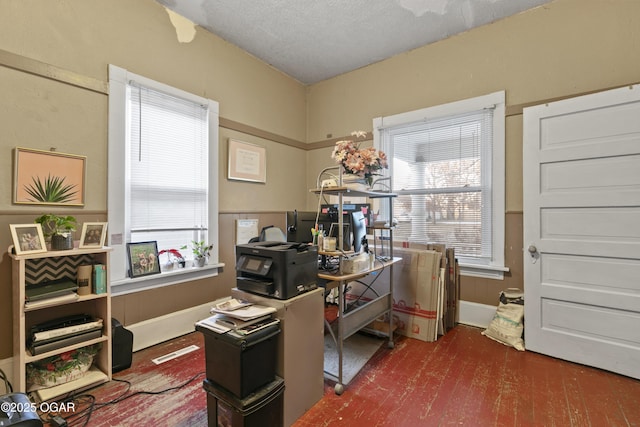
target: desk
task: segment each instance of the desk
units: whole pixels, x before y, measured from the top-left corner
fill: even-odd
[[[306,292],[287,300],[280,300],[254,294],[233,288],[232,293],[233,297],[247,300],[262,305],[276,308],[276,317],[280,319],[281,332],[278,336],[278,352],[276,370],[276,374],[285,380],[283,418],[284,426],[289,426],[321,399],[324,393],[323,362],[324,332],[323,328],[324,308],[324,291],[320,288]]]
[[[357,280],[390,266],[399,261],[400,257],[387,260],[375,260],[373,268],[357,273],[350,273],[346,274],[340,273],[333,274],[322,272],[318,272],[318,277],[328,281],[326,289],[332,289],[338,286],[339,299],[337,337],[329,326],[329,330],[336,343],[338,351],[338,375],[325,371],[326,375],[336,380],[334,389],[336,394],[341,395],[344,390],[343,377],[343,343],[347,338],[363,328],[381,315],[388,314],[389,320],[388,339],[388,347],[393,349],[393,317],[391,312],[393,308],[393,281],[391,280],[387,292],[360,306],[345,313],[344,292],[348,282]]]

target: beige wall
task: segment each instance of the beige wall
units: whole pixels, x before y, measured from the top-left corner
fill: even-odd
[[[539,8],[306,88],[248,54],[199,28],[191,43],[180,43],[165,9],[152,0],[1,0],[0,31],[0,76],[0,231],[0,316],[0,359],[9,357],[12,331],[10,261],[4,250],[11,244],[8,223],[29,223],[42,212],[70,212],[82,222],[106,220],[108,100],[106,94],[83,89],[7,67],[3,52],[56,67],[102,83],[108,81],[107,68],[110,63],[219,102],[221,118],[265,132],[259,134],[220,127],[220,259],[227,265],[219,277],[113,299],[113,314],[126,325],[225,296],[233,285],[233,223],[237,218],[258,217],[262,226],[284,221],[280,212],[305,206],[313,210],[317,201],[308,191],[321,168],[330,165],[330,144],[322,143],[328,136],[339,137],[357,129],[370,130],[372,117],[394,114],[502,90],[507,92],[507,174],[506,263],[512,270],[504,282],[463,278],[462,298],[494,305],[498,290],[508,286],[522,286],[522,105],[640,82],[640,28],[636,23],[640,12],[640,2],[633,0],[558,0]],[[87,155],[87,199],[85,208],[53,209],[12,204],[12,149],[18,146]],[[226,180],[227,140],[230,136],[267,147],[267,185]],[[296,141],[310,142],[310,151],[273,141],[265,133]]]
[[[372,131],[372,119],[504,90],[507,102],[506,135],[506,227],[505,262],[511,270],[503,282],[465,277],[461,281],[461,295],[464,300],[496,305],[499,291],[507,287],[523,287],[522,269],[522,107],[547,101],[640,82],[640,28],[637,24],[640,13],[640,2],[635,0],[556,0],[544,6],[397,56],[387,60],[311,86],[308,91],[308,133],[310,141],[322,141],[330,134],[334,136],[347,135],[354,130]],[[317,173],[332,162],[329,158],[330,149],[322,148],[308,153],[307,183],[314,186]],[[313,206],[313,197],[307,197],[308,207]]]
[[[76,215],[80,222],[106,220],[108,98],[106,94],[85,89],[22,71],[25,63],[47,73],[74,73],[83,81],[96,81],[103,84],[108,81],[108,64],[114,64],[139,74],[220,102],[220,118],[296,141],[306,140],[306,87],[237,48],[199,28],[192,43],[181,43],[165,9],[153,0],[76,0],[60,1],[38,0],[2,0],[0,10],[0,101],[0,230],[0,313],[0,359],[11,356],[12,327],[11,290],[11,265],[6,249],[11,243],[8,224],[30,223],[43,212],[64,212]],[[274,220],[265,212],[295,208],[305,204],[307,190],[302,182],[292,181],[289,177],[305,175],[306,151],[241,132],[220,127],[220,159],[221,261],[227,264],[221,275],[213,280],[192,282],[163,289],[113,298],[113,315],[126,325],[206,302],[229,293],[232,281],[227,276],[233,269],[234,261],[226,250],[233,245],[233,221],[228,222],[224,212],[259,212],[262,225],[270,225]],[[83,208],[36,207],[12,204],[12,151],[16,146],[48,150],[53,146],[59,151],[87,156],[86,203]],[[227,141],[229,137],[267,146],[267,184],[227,181]]]

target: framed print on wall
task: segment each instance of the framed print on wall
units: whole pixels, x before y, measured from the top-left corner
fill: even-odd
[[[79,248],[100,248],[104,246],[106,236],[107,222],[88,222],[83,224]]]
[[[266,151],[265,147],[232,139],[229,139],[228,150],[228,179],[264,183],[266,183]]]
[[[127,243],[127,250],[129,265],[129,276],[132,278],[161,273],[158,258],[157,241],[150,241],[145,242]]]
[[[17,255],[47,252],[46,245],[41,224],[37,223],[32,224],[9,224],[14,245],[14,250]]]
[[[76,206],[84,206],[86,163],[86,156],[82,156],[62,153],[16,147],[15,151],[14,168],[14,196],[13,203],[18,204],[33,204]]]

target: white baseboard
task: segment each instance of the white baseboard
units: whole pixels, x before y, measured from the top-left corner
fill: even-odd
[[[493,306],[460,300],[459,303],[459,317],[458,322],[467,325],[486,329],[488,327],[496,312],[497,306]]]
[[[16,383],[13,378],[13,358],[6,359],[0,360],[0,368],[5,374],[7,378],[12,385],[15,385]],[[0,396],[5,394],[9,394],[10,392],[7,388],[5,391],[5,386],[4,381],[0,380]]]
[[[133,347],[134,352],[189,333],[195,331],[195,323],[200,320],[207,318],[211,316],[210,311],[213,303],[209,303],[194,307],[126,326],[124,327],[134,334]]]

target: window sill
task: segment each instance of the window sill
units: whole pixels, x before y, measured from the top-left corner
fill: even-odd
[[[157,274],[135,278],[128,278],[117,280],[111,282],[111,295],[116,296],[158,288],[186,282],[201,279],[217,276],[219,268],[225,267],[222,262],[217,264],[209,264],[202,267],[182,268]]]
[[[509,268],[501,266],[493,266],[472,264],[461,262],[459,263],[460,269],[460,274],[463,276],[467,276],[484,278],[498,280],[504,280],[504,272],[509,272]]]

